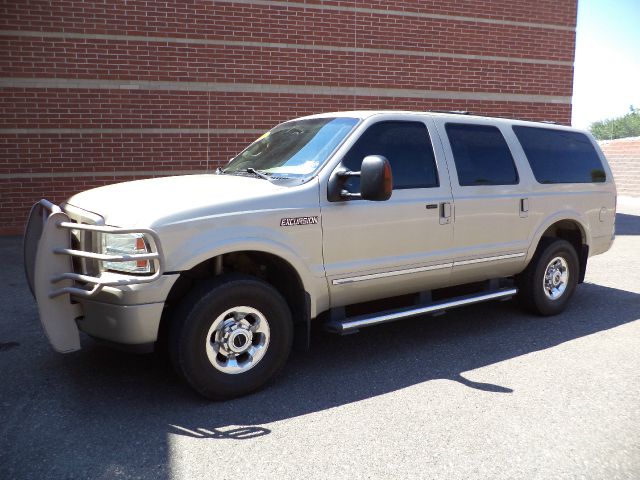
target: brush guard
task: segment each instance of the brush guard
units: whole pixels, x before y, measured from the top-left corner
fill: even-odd
[[[132,229],[72,222],[68,215],[58,206],[43,198],[32,207],[26,227],[23,245],[25,272],[29,287],[36,300],[40,319],[46,334],[54,350],[64,353],[80,350],[79,331],[76,322],[77,318],[83,316],[81,305],[71,298],[90,298],[97,294],[106,286],[117,287],[154,282],[162,276],[165,264],[160,241],[156,232],[150,229],[140,228]],[[151,252],[142,254],[113,255],[71,248],[71,234],[72,230],[108,234],[142,234]],[[122,262],[145,260],[153,262],[154,270],[152,275],[131,275],[102,271],[98,277],[75,272],[72,261],[73,257],[101,261]]]

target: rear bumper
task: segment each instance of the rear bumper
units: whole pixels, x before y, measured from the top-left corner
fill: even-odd
[[[597,255],[607,252],[613,244],[616,235],[606,235],[604,236],[592,237],[592,245],[590,248],[590,256]]]
[[[27,279],[36,300],[41,323],[52,346],[58,352],[65,353],[80,349],[79,328],[94,336],[121,343],[129,344],[144,343],[155,340],[164,302],[138,300],[139,305],[122,305],[123,301],[145,298],[143,286],[161,285],[168,289],[176,279],[163,277],[164,260],[159,238],[152,229],[129,229],[71,222],[69,215],[59,207],[44,199],[33,206],[28,222],[24,239],[24,261]],[[72,248],[71,231],[89,232],[96,235],[109,234],[140,233],[148,240],[150,252],[145,254],[109,255],[94,251]],[[72,258],[117,261],[150,260],[154,265],[154,274],[145,276],[129,275],[102,271],[97,275],[88,275],[74,270]],[[110,297],[121,301],[109,302],[99,301]]]

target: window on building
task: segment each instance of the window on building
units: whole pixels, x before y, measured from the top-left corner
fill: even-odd
[[[382,155],[389,160],[392,171],[394,189],[426,188],[439,186],[439,182],[433,150],[428,131],[425,125],[420,122],[396,121],[383,121],[370,126],[360,137],[345,156],[342,162],[345,167],[353,171],[359,171],[364,157],[371,155]],[[357,191],[359,187],[359,177],[350,177],[346,183],[346,188],[350,191]]]
[[[452,150],[459,183],[462,186],[501,185],[518,184],[518,174],[511,153],[505,140],[498,128],[491,126],[468,124],[459,124],[447,123],[446,130]]]
[[[544,184],[567,183],[581,183],[604,182],[606,177],[601,161],[593,145],[587,136],[581,133],[561,130],[535,127],[514,126],[513,129],[522,146],[537,181]]]

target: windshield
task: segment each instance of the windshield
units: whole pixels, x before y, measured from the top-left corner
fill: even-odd
[[[287,122],[277,126],[257,139],[230,162],[222,173],[243,173],[254,170],[268,176],[275,175],[279,177],[298,178],[307,176],[315,172],[328,158],[333,151],[346,137],[358,122],[355,118],[340,117],[296,120]]]

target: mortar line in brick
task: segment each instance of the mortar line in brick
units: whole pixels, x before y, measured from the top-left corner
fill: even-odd
[[[507,102],[513,101],[533,103],[570,104],[572,97],[530,94],[454,91],[424,90],[397,88],[369,88],[311,85],[262,84],[244,83],[188,82],[152,81],[137,81],[93,79],[33,78],[6,77],[0,79],[0,88],[99,89],[186,91],[221,92],[230,93],[284,94],[318,96],[330,96],[391,97],[418,99],[468,100]]]
[[[231,135],[236,134],[263,134],[264,130],[255,129],[213,128],[0,128],[0,134],[206,134],[223,135],[227,134]]]
[[[121,177],[154,176],[168,176],[213,173],[211,171],[203,170],[163,170],[157,171],[151,170],[149,171],[111,171],[89,172],[79,172],[75,171],[63,172],[50,172],[18,173],[0,174],[0,179],[30,179],[53,178],[100,177]]]
[[[468,60],[475,60],[548,65],[573,66],[573,62],[557,60],[529,58],[467,54],[461,54],[420,50],[392,49],[385,49],[358,47],[346,47],[326,45],[271,42],[241,41],[172,37],[88,33],[62,32],[50,32],[11,30],[0,30],[0,36],[9,36],[38,38],[51,38],[85,40],[105,40],[158,43],[171,43],[236,47],[272,48],[357,53],[380,54],[398,56],[411,56],[435,58],[448,58]]]
[[[570,26],[564,25],[533,22],[526,22],[511,20],[503,20],[484,17],[476,17],[419,12],[399,10],[392,10],[361,7],[351,7],[334,5],[318,4],[311,4],[299,2],[268,0],[221,0],[217,3],[231,3],[238,4],[307,9],[311,9],[323,11],[336,11],[388,15],[407,17],[428,18],[442,20],[451,20],[463,22],[482,23],[514,26],[555,30],[572,31],[576,30],[575,26]]]

